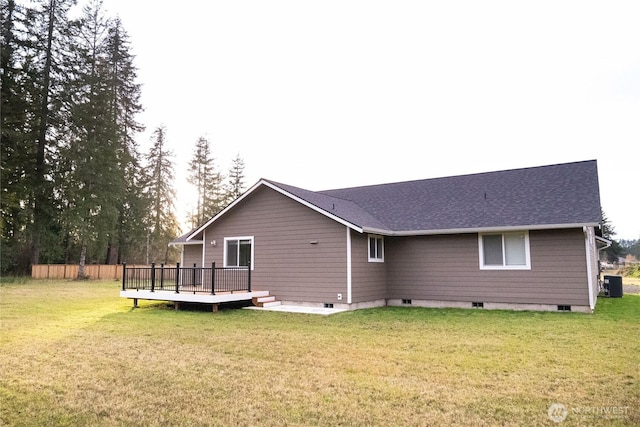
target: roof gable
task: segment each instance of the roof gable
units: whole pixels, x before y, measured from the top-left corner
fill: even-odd
[[[239,204],[259,187],[266,186],[332,219],[360,232],[375,232],[388,235],[430,234],[485,231],[493,229],[528,228],[555,228],[587,225],[594,226],[602,222],[596,160],[587,161],[546,166],[386,184],[321,191],[311,191],[265,179],[261,180],[212,219],[181,238],[181,245],[195,239],[205,228]]]

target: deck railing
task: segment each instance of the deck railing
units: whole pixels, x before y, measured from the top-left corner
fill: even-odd
[[[150,267],[128,267],[123,262],[122,287],[123,291],[127,290],[172,291],[176,293],[208,293],[214,295],[221,292],[235,292],[244,291],[251,292],[251,267],[234,267],[218,268],[213,262],[211,267],[197,267],[194,263],[194,267],[181,267],[179,262],[175,267],[156,266],[154,262]]]

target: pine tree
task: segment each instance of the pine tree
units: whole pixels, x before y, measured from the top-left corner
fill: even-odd
[[[119,158],[123,152],[118,140],[117,123],[111,117],[111,96],[108,83],[110,70],[106,48],[108,21],[103,14],[100,1],[94,1],[84,8],[79,24],[75,47],[75,63],[76,77],[74,83],[71,132],[67,148],[65,146],[66,184],[64,195],[68,202],[65,218],[70,234],[76,238],[80,249],[78,278],[82,278],[87,257],[95,259],[105,252],[111,236],[116,235],[119,196],[125,193],[125,183]]]
[[[29,205],[33,212],[29,228],[31,244],[31,264],[39,264],[43,246],[51,248],[51,242],[55,242],[58,236],[51,234],[51,225],[56,223],[56,213],[51,209],[58,204],[53,198],[56,179],[53,165],[57,162],[58,142],[63,137],[68,116],[68,88],[65,84],[72,73],[68,66],[68,51],[71,40],[70,34],[71,24],[68,18],[68,10],[76,2],[73,0],[42,0],[30,11],[35,18],[30,29],[30,40],[33,49],[25,60],[30,71],[34,72],[38,92],[33,101],[38,108],[33,117],[35,123],[34,130],[35,162],[29,166],[29,174],[32,178],[30,183],[32,190]]]
[[[244,177],[245,179],[244,172],[245,166],[244,161],[238,153],[233,160],[231,169],[229,170],[228,191],[228,195],[231,201],[232,201],[239,197],[244,191]]]
[[[124,189],[118,196],[117,207],[119,211],[116,234],[110,235],[106,256],[106,263],[120,262],[124,259],[131,259],[141,252],[144,235],[143,219],[149,203],[144,196],[144,184],[141,172],[141,161],[134,135],[144,129],[136,120],[136,116],[142,109],[140,102],[140,85],[136,82],[137,72],[133,63],[128,36],[119,19],[110,22],[105,46],[107,66],[107,92],[109,100],[109,109],[108,116],[114,128],[118,148],[116,152],[119,169],[123,174]]]
[[[0,119],[1,142],[0,149],[1,192],[0,197],[0,217],[1,273],[27,273],[30,256],[29,247],[30,243],[25,231],[31,217],[28,202],[30,200],[31,186],[25,177],[33,175],[31,159],[35,159],[35,147],[28,135],[33,122],[30,118],[31,94],[35,93],[34,81],[28,79],[25,70],[24,59],[30,49],[26,29],[29,25],[24,7],[18,5],[12,0],[2,2],[0,7],[1,19],[0,26],[2,45],[0,52],[0,68],[1,72],[0,93],[1,110]]]
[[[147,156],[147,165],[149,172],[147,186],[148,197],[151,203],[148,220],[147,251],[146,262],[157,261],[167,263],[175,260],[178,254],[177,250],[169,248],[168,243],[179,235],[179,226],[174,210],[175,191],[173,187],[174,177],[173,153],[166,148],[166,130],[164,126],[160,126],[152,133],[153,144]]]
[[[215,160],[212,155],[209,141],[205,137],[200,137],[196,142],[194,153],[189,165],[190,174],[188,180],[196,189],[197,196],[196,205],[196,212],[190,216],[190,221],[193,227],[195,227],[216,214],[225,206],[226,198],[223,186],[223,177],[216,167]]]

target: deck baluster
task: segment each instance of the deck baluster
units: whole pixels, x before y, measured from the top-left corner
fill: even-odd
[[[151,266],[150,277],[151,275],[151,292],[154,292],[155,290],[155,263],[152,263]]]
[[[122,290],[125,291],[126,289],[126,264],[124,261],[122,264],[123,271],[122,269]]]
[[[175,293],[179,293],[179,286],[180,268],[180,264],[179,261],[176,265],[176,269],[175,286]]]
[[[211,291],[212,295],[215,295],[215,275],[216,273],[215,262],[212,262],[211,279]]]
[[[248,261],[247,266],[248,271],[247,275],[248,287],[248,291],[251,292],[251,263],[252,262]]]

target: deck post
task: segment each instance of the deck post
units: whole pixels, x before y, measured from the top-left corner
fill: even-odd
[[[251,292],[251,263],[249,260],[247,265],[248,271],[248,292]]]
[[[211,281],[211,285],[212,289],[211,290],[212,295],[215,295],[215,271],[216,273],[215,266],[215,262],[212,262]]]
[[[122,265],[123,270],[122,273],[122,290],[125,291],[126,289],[126,262],[123,262]],[[65,273],[66,275],[66,270]]]
[[[151,292],[154,292],[155,288],[155,263],[152,263],[151,266]]]
[[[164,263],[161,263],[160,280],[160,289],[163,290],[164,290],[164,285],[163,287],[164,281]]]
[[[193,264],[192,277],[192,285],[194,289],[194,295],[195,293],[195,288],[197,283],[196,282],[196,272],[197,264],[195,263]]]
[[[135,298],[133,300],[133,307],[136,308],[138,307],[138,300],[139,299]]]
[[[218,312],[219,306],[219,304],[215,303],[212,306],[212,312],[214,313]]]
[[[175,284],[175,293],[179,293],[179,285],[180,267],[180,262],[176,263],[176,267]]]

